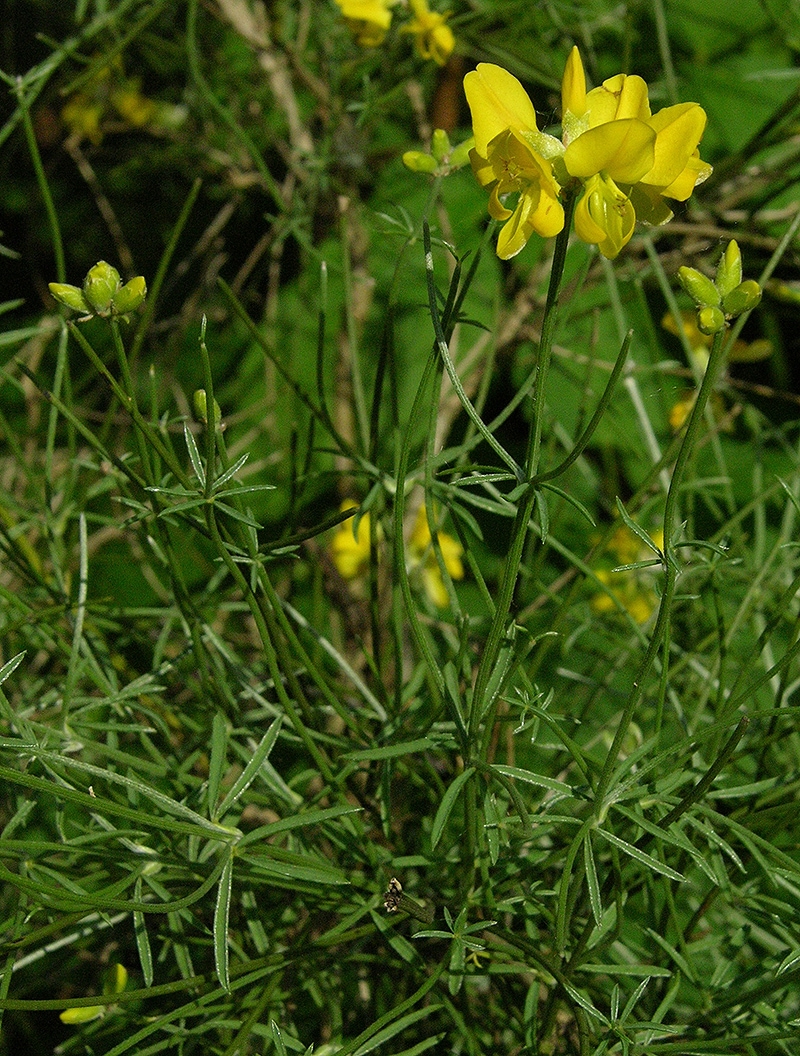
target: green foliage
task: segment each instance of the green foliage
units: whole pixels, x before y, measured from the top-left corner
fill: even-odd
[[[797,328],[797,35],[777,4],[452,2],[457,59],[439,71],[393,29],[379,49],[359,49],[334,2],[83,2],[70,9],[27,1],[11,7],[0,64],[11,105],[2,131],[4,305],[0,305],[0,964],[1,1053],[308,1053],[744,1054],[794,1052],[800,1008],[800,864],[797,814],[800,464],[794,348]],[[716,171],[669,226],[641,230],[613,264],[563,234],[500,264],[484,222],[487,196],[467,168],[410,173],[401,155],[469,135],[459,78],[476,61],[500,62],[526,82],[545,126],[553,122],[563,61],[577,39],[594,85],[623,66],[646,77],[658,106],[693,98],[710,113],[704,152]],[[741,246],[744,270],[716,271],[722,330],[704,337],[676,278],[681,266],[710,282],[730,238]],[[755,313],[724,319],[741,279],[765,289]]]

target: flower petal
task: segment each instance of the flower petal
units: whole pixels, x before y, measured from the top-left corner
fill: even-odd
[[[586,109],[586,83],[584,71],[578,48],[574,46],[567,60],[562,81],[562,115],[570,113],[576,117],[581,117]]]
[[[586,101],[590,116],[590,126],[594,126],[612,121],[633,118],[646,121],[650,116],[647,84],[642,78],[635,75],[620,74],[604,81],[602,85],[588,93]]]
[[[533,104],[518,79],[502,68],[493,64],[482,63],[464,77],[464,89],[471,112],[478,155],[487,156],[488,145],[499,133],[507,129],[518,131],[538,131]]]
[[[655,131],[645,122],[635,119],[617,120],[589,129],[567,146],[563,159],[570,175],[585,180],[601,171],[607,173],[616,183],[635,184],[652,168],[656,138]]]
[[[650,119],[649,124],[657,134],[653,166],[643,179],[647,184],[664,188],[669,187],[680,177],[697,148],[706,126],[706,114],[697,103],[684,103],[662,109]],[[686,198],[692,193],[693,183]]]
[[[610,178],[603,174],[598,174],[588,180],[585,193],[577,204],[575,212],[575,231],[579,238],[592,244],[597,244],[600,251],[606,258],[614,258],[631,238],[635,226],[636,216],[632,203]]]

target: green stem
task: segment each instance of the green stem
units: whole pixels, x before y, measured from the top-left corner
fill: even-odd
[[[471,703],[468,727],[471,735],[475,735],[480,718],[486,711],[486,693],[503,645],[531,517],[537,494],[536,477],[540,457],[543,425],[544,396],[557,318],[558,296],[563,276],[575,199],[574,194],[565,202],[565,226],[556,238],[532,395],[533,413],[523,470],[525,488],[519,502],[512,529],[508,554],[504,567],[496,605],[477,675]],[[490,713],[485,728],[482,758],[487,750],[492,726],[492,717]]]
[[[110,322],[113,343],[118,364],[123,387],[127,397],[127,405],[132,414],[135,407],[137,416],[142,417],[139,411],[134,385],[121,335],[119,323],[116,319],[112,318]],[[152,474],[149,453],[145,437],[140,429],[134,429],[135,441],[138,448],[143,477],[153,486],[157,483]]]
[[[663,556],[665,567],[664,585],[655,626],[647,649],[633,681],[633,687],[614,736],[595,793],[595,812],[598,817],[603,813],[605,800],[622,744],[644,692],[644,687],[651,668],[664,642],[668,640],[671,618],[671,609],[677,578],[678,568],[674,553],[674,543],[678,521],[678,505],[685,469],[693,452],[703,424],[706,406],[714,388],[724,361],[724,330],[715,334],[706,371],[689,418],[685,434],[678,453],[666,499],[663,523]],[[668,653],[665,649],[664,664],[668,663]]]
[[[282,667],[276,652],[277,636],[273,616],[267,603],[262,609],[240,567],[233,559],[218,527],[213,501],[209,501],[206,506],[206,517],[209,533],[219,555],[248,604],[263,646],[270,674],[276,694],[296,733],[325,780],[332,786],[337,782],[331,766],[310,735],[284,685],[284,673],[292,670],[286,656]]]

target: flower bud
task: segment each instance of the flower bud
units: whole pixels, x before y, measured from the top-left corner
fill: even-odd
[[[584,71],[578,48],[574,46],[568,57],[565,67],[562,83],[562,115],[570,114],[579,119],[586,111],[586,83]]]
[[[112,312],[116,315],[124,315],[135,310],[144,302],[147,291],[145,279],[141,276],[136,276],[118,290],[113,296],[111,304]]]
[[[755,308],[761,300],[762,292],[760,287],[755,280],[746,280],[740,283],[723,298],[723,309],[728,316],[735,318],[742,314]]]
[[[475,144],[474,136],[472,136],[455,147],[450,154],[449,165],[452,171],[458,169],[469,163],[469,155]]]
[[[77,287],[69,284],[49,283],[49,291],[56,301],[65,306],[71,309],[85,313],[90,313],[91,309],[84,296],[82,291]]]
[[[436,161],[440,163],[447,158],[452,149],[449,137],[445,130],[437,128],[433,132],[432,136],[431,149],[432,154]]]
[[[85,278],[83,285],[83,294],[92,311],[98,314],[104,314],[108,312],[114,296],[119,289],[121,284],[119,272],[104,261],[100,261],[90,269]]]
[[[678,269],[678,279],[682,287],[694,301],[698,309],[706,307],[719,307],[721,300],[720,294],[712,281],[700,272],[693,268],[682,266]]]
[[[207,392],[203,389],[199,389],[194,392],[192,400],[194,412],[197,419],[207,427],[208,423]],[[213,403],[214,428],[218,428],[221,418],[221,411],[216,399]]]
[[[438,162],[432,155],[416,150],[404,152],[402,159],[405,166],[414,172],[427,173],[432,173],[436,171],[438,167]]]
[[[707,335],[713,335],[725,328],[726,324],[725,315],[719,307],[715,306],[698,307],[697,318],[698,328],[703,333]]]
[[[718,264],[715,280],[715,284],[720,295],[723,299],[742,282],[742,263],[741,254],[736,240],[730,240]]]

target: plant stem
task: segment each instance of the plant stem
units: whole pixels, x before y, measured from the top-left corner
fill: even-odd
[[[558,296],[563,276],[575,199],[573,194],[565,204],[565,221],[563,229],[556,238],[532,395],[533,413],[527,444],[525,463],[523,468],[525,487],[520,499],[512,528],[508,554],[504,566],[497,602],[476,678],[469,715],[469,731],[474,737],[481,716],[486,712],[486,692],[499,657],[505,635],[519,573],[519,569],[537,493],[536,475],[540,458],[543,423],[544,396],[557,318]],[[485,756],[491,734],[494,710],[490,710],[484,732],[481,758]]]
[[[678,503],[685,470],[702,428],[706,406],[716,383],[724,358],[724,330],[715,334],[706,371],[701,383],[676,460],[666,499],[663,523],[663,557],[665,568],[665,578],[655,626],[647,649],[633,681],[632,690],[618,725],[595,792],[595,814],[600,817],[604,811],[604,801],[611,783],[613,771],[624,739],[644,691],[645,682],[662,644],[668,639],[671,620],[671,608],[677,579],[678,567],[674,554],[678,515]],[[668,663],[668,655],[665,649],[664,663]]]

